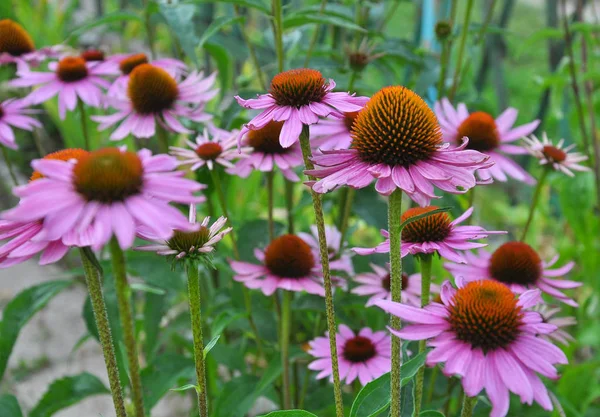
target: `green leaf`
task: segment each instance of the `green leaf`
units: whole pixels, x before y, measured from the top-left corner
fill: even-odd
[[[207,355],[210,351],[216,344],[220,338],[221,336],[221,334],[219,334],[212,338],[212,339],[205,347],[203,353],[204,358],[206,358]]]
[[[50,417],[56,412],[75,404],[90,396],[105,394],[109,394],[110,392],[97,377],[86,372],[75,376],[70,376],[59,379],[53,382],[33,410],[30,412],[29,417]]]
[[[156,357],[141,373],[142,385],[144,388],[144,403],[147,410],[151,410],[163,396],[167,392],[173,387],[181,383],[181,380],[190,380],[195,377],[195,371],[192,359],[184,356],[172,354],[165,354]]]
[[[212,21],[212,22],[206,29],[203,33],[198,42],[198,48],[202,48],[207,41],[221,29],[226,26],[242,21],[244,18],[240,16],[239,17],[235,17],[221,16]]]
[[[204,45],[204,49],[208,52],[215,62],[218,70],[218,77],[220,85],[220,93],[222,95],[231,88],[233,76],[233,60],[231,55],[225,47],[216,43],[209,42]]]
[[[71,285],[71,281],[60,280],[43,283],[27,289],[18,294],[15,298],[8,303],[3,312],[3,319],[0,325],[0,380],[2,379],[11,353],[17,338],[21,329],[32,317],[37,312],[41,309],[55,296],[60,292]]]
[[[432,410],[426,410],[428,411],[424,411],[420,412],[419,417],[444,417],[446,416],[442,413],[438,411]]]
[[[214,320],[211,326],[211,334],[221,334],[225,329],[228,325],[246,316],[245,313],[232,314],[228,311],[224,311],[219,314]]]
[[[67,39],[80,36],[89,30],[99,26],[117,22],[129,21],[133,21],[142,22],[141,18],[138,14],[131,12],[115,12],[104,15],[102,18],[94,18],[70,31],[67,36]]]
[[[171,391],[179,392],[186,391],[192,389],[197,390],[198,388],[196,385],[192,384],[187,384],[180,387],[171,389],[169,390]]]
[[[276,411],[260,416],[261,417],[317,417],[316,415],[304,410],[283,410],[281,411]]]
[[[10,394],[7,394],[0,396],[0,416],[5,417],[23,417],[21,409],[16,397]]]
[[[344,28],[354,31],[366,33],[366,30],[352,21],[335,14],[327,14],[326,12],[322,14],[316,14],[311,11],[306,13],[301,11],[296,13],[292,13],[285,17],[283,24],[285,30],[309,24],[315,24],[331,25]]]
[[[152,286],[142,283],[130,283],[130,288],[135,291],[139,291],[143,292],[150,293],[157,295],[163,295],[167,292],[163,289]]]
[[[436,214],[450,211],[452,207],[442,207],[419,215],[413,216],[407,219],[403,222],[402,222],[400,226],[400,230],[402,230],[405,226],[409,224],[430,216]]]
[[[370,382],[362,388],[355,399],[350,412],[350,417],[371,417],[376,416],[387,408],[390,402],[390,374],[386,373],[375,380]],[[406,385],[415,375],[420,367],[424,365],[427,352],[422,352],[402,365],[401,370],[402,379],[401,382],[402,386]]]
[[[258,382],[258,378],[250,375],[244,375],[227,382],[224,386],[214,402],[214,417],[221,417],[244,416],[252,406],[256,398],[255,391],[255,387]]]
[[[177,4],[173,5],[164,3],[159,4],[160,13],[165,19],[168,25],[179,41],[182,49],[185,53],[192,61],[196,67],[200,67],[196,53],[196,47],[198,40],[195,30],[195,25],[193,19],[196,12],[196,6],[189,4]]]

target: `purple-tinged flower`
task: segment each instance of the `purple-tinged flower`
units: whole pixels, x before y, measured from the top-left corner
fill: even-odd
[[[389,263],[385,268],[371,263],[370,265],[373,272],[369,272],[357,275],[354,279],[359,285],[351,290],[352,293],[363,296],[370,296],[366,304],[367,307],[374,305],[377,300],[391,300]],[[418,273],[409,275],[403,271],[402,276],[402,285],[401,302],[407,304],[413,305],[418,307],[421,303],[421,274]],[[430,285],[430,293],[433,295],[439,293],[439,286],[432,283]]]
[[[328,248],[330,269],[345,272],[350,276],[354,274],[354,270],[350,254],[346,252],[341,243],[342,236],[335,226],[327,225],[325,227],[326,240]],[[320,257],[320,247],[318,241],[318,231],[316,225],[310,226],[311,234],[301,232],[297,235],[312,247],[316,257]]]
[[[322,120],[311,128],[310,132],[311,138],[311,145],[314,150],[327,151],[339,149],[348,149],[352,142],[352,128],[359,111],[344,113],[338,117],[334,114],[330,118]]]
[[[562,310],[558,307],[551,307],[546,304],[538,304],[532,309],[538,312],[542,317],[544,322],[557,327],[555,328],[557,329],[550,333],[542,335],[543,338],[551,342],[555,341],[564,345],[567,345],[576,339],[563,328],[573,326],[577,324],[576,318],[571,316],[567,316],[555,317]]]
[[[41,159],[32,162],[33,168],[45,177],[14,189],[14,194],[22,198],[19,205],[3,214],[2,218],[17,222],[44,221],[44,239],[51,241],[62,239],[64,244],[70,246],[90,246],[94,249],[100,249],[114,234],[123,250],[131,247],[135,238],[136,229],[143,225],[158,238],[167,240],[173,236],[173,230],[193,230],[185,216],[169,203],[174,202],[188,204],[202,202],[204,198],[193,194],[206,186],[182,177],[184,171],[173,171],[177,165],[175,158],[165,155],[152,156],[151,152],[145,149],[135,153],[115,148],[105,148],[84,155],[75,160],[66,161]]]
[[[345,382],[348,386],[357,378],[362,386],[390,371],[391,337],[384,331],[375,332],[369,328],[363,328],[356,334],[347,326],[342,324],[338,327],[339,332],[336,336],[340,381]],[[332,361],[328,337],[319,337],[309,342],[310,349],[308,353],[317,359],[307,365],[309,369],[319,371],[317,379],[328,377],[332,378]]]
[[[436,102],[434,108],[443,132],[444,140],[457,146],[461,144],[465,136],[470,140],[466,148],[481,152],[489,156],[495,164],[487,170],[482,170],[477,173],[483,178],[493,177],[497,181],[505,182],[508,176],[528,184],[534,184],[536,180],[514,161],[503,154],[515,155],[527,154],[527,149],[510,143],[516,141],[530,134],[536,129],[540,122],[538,119],[523,125],[513,128],[518,112],[515,108],[508,108],[495,119],[489,113],[479,112],[469,113],[464,103],[460,103],[455,110],[448,99],[444,98],[440,102]]]
[[[303,158],[299,143],[297,142],[286,148],[282,147],[279,141],[280,133],[284,122],[279,122],[271,121],[260,129],[247,131],[242,138],[242,147],[241,149],[244,153],[247,146],[251,149],[248,156],[237,162],[233,168],[227,170],[228,174],[236,175],[245,178],[249,176],[254,169],[263,172],[272,172],[276,167],[280,169],[283,175],[290,181],[296,182],[300,180],[293,168],[303,165]]]
[[[537,374],[553,379],[559,378],[555,365],[569,363],[561,349],[539,336],[555,331],[556,327],[543,322],[540,313],[526,310],[541,301],[539,289],[525,292],[517,299],[506,285],[489,280],[465,282],[459,277],[456,290],[447,280],[442,286],[441,293],[442,304],[434,302],[423,308],[419,308],[389,301],[376,301],[377,306],[409,323],[400,330],[389,329],[393,334],[405,340],[419,340],[430,339],[428,345],[434,349],[428,351],[426,363],[429,367],[444,362],[443,373],[448,376],[459,375],[466,395],[476,397],[484,388],[492,404],[491,417],[503,417],[507,415],[510,403],[509,391],[519,395],[522,402],[530,405],[535,401],[550,412],[553,407],[546,388]]]
[[[462,277],[467,281],[486,279],[498,281],[508,286],[513,292],[520,294],[530,289],[538,288],[543,292],[570,306],[577,307],[577,303],[560,290],[580,287],[583,283],[558,278],[568,273],[574,267],[574,262],[570,262],[556,269],[549,269],[559,260],[557,255],[549,262],[543,262],[537,252],[530,246],[524,242],[512,241],[503,244],[492,254],[481,249],[477,254],[465,252],[466,264],[445,263],[445,268],[457,278]]]
[[[579,164],[579,163],[587,160],[589,157],[578,152],[569,152],[575,147],[575,143],[563,148],[564,142],[562,138],[555,146],[549,139],[545,131],[543,133],[541,142],[534,134],[528,137],[524,137],[525,147],[531,154],[539,160],[540,165],[551,167],[553,170],[562,172],[567,175],[573,177],[574,175],[573,171],[590,171],[590,168]]]
[[[0,66],[7,64],[17,64],[18,69],[26,69],[28,65],[37,66],[47,58],[56,58],[62,49],[61,45],[36,49],[32,38],[22,26],[15,22],[9,19],[2,19],[0,22]]]
[[[0,145],[2,145],[12,149],[18,149],[12,127],[16,127],[25,130],[31,131],[37,127],[42,127],[42,124],[37,120],[27,115],[34,113],[33,110],[28,109],[29,105],[25,100],[8,99],[0,104]]]
[[[256,99],[245,100],[237,96],[235,97],[241,106],[251,109],[258,109],[262,112],[243,127],[241,136],[250,130],[257,130],[262,128],[272,121],[283,122],[279,140],[282,147],[287,148],[298,142],[303,125],[312,125],[318,123],[320,117],[326,117],[335,112],[350,112],[359,111],[366,101],[367,97],[356,97],[344,92],[332,92],[336,85],[333,80],[327,81],[318,70],[302,68],[289,70],[278,74],[272,79],[268,94],[259,95]]]
[[[505,234],[505,231],[488,231],[479,226],[461,226],[460,224],[472,214],[474,208],[470,208],[453,222],[446,212],[436,213],[407,224],[402,231],[401,255],[404,257],[409,254],[413,255],[438,253],[442,257],[455,262],[462,263],[466,262],[463,251],[487,246],[487,244],[471,241],[485,238],[492,234]],[[369,255],[375,253],[390,253],[389,231],[381,230],[381,234],[387,239],[374,248],[352,248],[355,252],[361,255]],[[402,215],[402,222],[439,208],[435,206],[417,207],[406,210]]]
[[[466,150],[467,141],[460,147],[452,148],[442,142],[442,134],[437,120],[433,112],[417,94],[401,86],[384,87],[371,98],[356,118],[352,127],[352,143],[350,149],[327,151],[312,157],[317,169],[305,172],[319,179],[312,187],[317,193],[325,193],[341,185],[346,185],[355,188],[364,188],[376,179],[376,189],[380,194],[389,195],[396,189],[400,189],[421,206],[428,205],[432,198],[438,198],[434,192],[434,186],[446,192],[461,194],[478,184],[474,175],[476,170],[490,167],[489,157],[474,150]]]
[[[213,89],[216,72],[204,79],[201,73],[193,72],[183,81],[179,82],[163,69],[149,64],[141,64],[134,68],[129,77],[126,98],[112,100],[111,106],[117,108],[117,113],[107,116],[93,116],[92,119],[100,123],[99,129],[104,130],[120,122],[120,126],[111,134],[110,140],[121,140],[130,134],[139,138],[150,138],[156,134],[156,123],[176,133],[193,133],[184,126],[178,118],[187,119],[196,122],[206,122],[212,117],[204,111],[204,105],[218,93],[218,89]]]

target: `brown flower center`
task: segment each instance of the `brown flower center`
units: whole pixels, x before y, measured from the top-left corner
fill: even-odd
[[[490,275],[496,280],[506,284],[519,284],[527,286],[535,283],[542,276],[542,263],[541,259],[535,250],[525,243],[516,241],[505,243],[494,252],[490,260],[489,271]]]
[[[430,242],[436,242],[443,241],[449,234],[451,230],[451,220],[446,212],[431,215],[407,224],[402,231],[402,241],[417,243]],[[436,206],[429,206],[425,207],[417,207],[406,210],[402,215],[401,219],[403,222],[410,218],[424,214],[440,208]]]
[[[369,338],[361,336],[355,336],[345,342],[342,353],[344,358],[350,362],[354,363],[358,363],[365,362],[372,358],[376,355],[376,349],[373,343]]]
[[[302,68],[289,70],[275,75],[272,80],[269,92],[279,106],[291,106],[299,108],[314,102],[320,102],[326,94],[326,80],[319,71],[311,69]]]
[[[87,62],[89,62],[104,61],[105,57],[105,55],[103,51],[95,49],[88,49],[80,54],[80,57],[84,59]]]
[[[550,145],[545,145],[542,152],[548,161],[558,163],[565,161],[567,157],[567,153],[562,150]]]
[[[353,126],[352,137],[353,137],[352,148],[357,150],[361,159],[369,163],[384,163],[391,166],[399,165],[407,167],[420,161],[428,159],[442,142],[442,134],[436,116],[422,99],[416,94],[410,90],[401,86],[384,87],[373,96],[357,116]]]
[[[4,115],[5,114],[1,104],[0,105],[0,120]]]
[[[221,145],[215,142],[207,142],[197,147],[195,151],[198,156],[202,159],[206,161],[215,160],[220,156],[223,151],[223,149]]]
[[[35,49],[34,43],[30,35],[25,31],[21,25],[9,19],[0,20],[0,53],[7,53],[13,56],[20,56],[27,53],[33,52]]]
[[[494,118],[490,114],[483,112],[473,112],[468,118],[464,120],[458,128],[458,133],[455,141],[459,144],[463,143],[461,139],[465,136],[469,138],[468,148],[479,151],[490,151],[498,147],[500,143],[499,136]]]
[[[166,244],[173,250],[179,251],[177,253],[185,252],[189,252],[193,250],[196,250],[204,246],[209,239],[209,229],[206,227],[200,227],[199,231],[188,232],[184,232],[177,230],[174,231],[174,235]]]
[[[75,82],[83,79],[87,77],[88,73],[86,62],[83,58],[79,57],[65,57],[59,61],[56,73],[59,79],[64,82]]]
[[[136,67],[140,65],[149,63],[148,57],[142,53],[131,55],[127,57],[120,61],[119,67],[123,75],[129,75]]]
[[[307,243],[296,235],[288,234],[280,237],[272,241],[265,251],[265,265],[273,274],[283,278],[299,278],[308,276],[315,265],[314,257],[310,247]]]
[[[129,197],[138,194],[141,190],[143,183],[143,165],[137,154],[132,152],[122,152],[116,148],[106,148],[91,152],[79,159],[74,168],[74,181],[76,190],[87,200],[110,204],[114,202],[123,201]]]
[[[388,274],[383,278],[382,283],[383,288],[387,290],[388,292],[391,291],[391,276],[392,275]],[[408,278],[408,274],[404,272],[403,272],[401,276],[402,284],[402,290],[405,290],[408,286],[409,281]]]
[[[86,150],[74,148],[72,149],[66,149],[60,150],[56,152],[51,153],[43,157],[43,159],[48,160],[55,160],[68,161],[74,159],[78,161],[83,157],[90,153]],[[34,171],[30,178],[30,182],[43,178],[44,178],[44,175],[37,171]]]
[[[247,144],[255,149],[256,151],[267,154],[282,154],[288,152],[289,148],[283,148],[280,144],[279,139],[281,130],[284,122],[271,121],[261,129],[255,130],[250,130],[247,135]]]
[[[355,111],[357,112],[347,112],[343,114],[344,118],[343,120],[348,132],[352,132],[354,125],[354,124],[359,113],[359,111]]]
[[[159,113],[170,108],[176,100],[179,93],[177,83],[165,70],[148,64],[141,64],[131,72],[128,84],[128,95],[136,112],[140,114],[146,114]]]
[[[510,289],[503,284],[489,280],[469,282],[465,287],[457,289],[452,305],[448,306],[449,314],[448,320],[458,340],[468,343],[474,348],[481,348],[485,353],[508,346],[516,339],[520,332],[519,327],[522,323],[523,314],[515,296]]]

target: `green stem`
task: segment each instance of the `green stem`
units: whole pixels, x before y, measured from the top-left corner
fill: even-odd
[[[84,140],[85,148],[86,150],[90,151],[91,147],[89,135],[87,125],[87,117],[85,109],[85,106],[82,100],[78,99],[78,107],[80,115],[82,131]]]
[[[167,131],[161,126],[157,123],[156,130],[159,148],[160,152],[165,154],[169,152],[169,135]]]
[[[449,52],[449,46],[448,41],[442,41],[442,46],[441,44],[442,49],[440,55],[440,75],[438,83],[438,99],[441,99],[444,95],[445,83],[447,72]]]
[[[344,412],[341,386],[339,376],[338,356],[336,342],[336,329],[334,305],[333,301],[332,288],[329,265],[329,256],[326,238],[321,196],[311,189],[313,205],[318,232],[321,261],[324,281],[327,323],[332,363],[332,372],[334,388],[334,393],[336,409],[336,417],[344,417]],[[304,125],[299,139],[306,169],[310,170],[315,168],[312,162],[312,153],[309,141],[309,129],[307,125]],[[309,179],[314,180],[314,177],[309,176]]]
[[[14,186],[18,186],[19,184],[12,164],[9,157],[8,152],[5,146],[0,145],[5,162],[11,178],[13,182]]]
[[[280,342],[282,366],[283,372],[282,376],[283,382],[283,409],[291,409],[291,391],[289,369],[289,349],[290,333],[292,321],[291,314],[291,300],[292,292],[283,290],[282,293],[281,319]]]
[[[310,62],[311,56],[315,45],[318,39],[319,31],[320,27],[316,23],[313,35],[309,44],[308,50],[307,50],[303,66],[307,68]],[[325,9],[326,4],[328,0],[322,0],[321,3],[318,16],[322,15]]]
[[[424,307],[430,303],[430,291],[432,262],[432,254],[425,254],[420,257],[421,265],[421,307]],[[425,367],[423,365],[418,371],[416,376],[414,388],[415,392],[414,401],[414,408],[413,417],[418,417],[420,413],[422,402]],[[426,340],[421,340],[419,343],[419,353],[426,351]]]
[[[286,207],[287,213],[288,231],[289,235],[294,233],[294,214],[293,216],[294,208],[294,182],[285,179],[285,189]]]
[[[80,253],[91,303],[96,324],[102,349],[114,405],[117,417],[127,417],[124,404],[115,353],[106,307],[103,295],[100,271],[95,266],[96,261],[93,252],[87,247],[85,248],[80,248]]]
[[[136,417],[144,417],[144,413],[143,394],[140,373],[135,334],[135,326],[132,313],[131,298],[131,291],[127,281],[126,270],[126,260],[117,240],[114,236],[109,244],[117,298],[120,319],[123,332],[130,373],[132,389],[132,394]]]
[[[267,171],[266,174],[267,185],[268,203],[268,226],[269,240],[273,241],[275,233],[274,232],[274,221],[273,217],[274,205],[274,171]]]
[[[452,87],[449,96],[450,101],[452,101],[455,95],[456,91],[458,87],[462,64],[468,31],[470,22],[471,14],[473,7],[473,0],[467,0],[467,4],[466,8],[465,17],[462,28],[461,40],[460,41],[458,55],[454,75]]]
[[[542,173],[534,192],[533,199],[531,204],[529,213],[528,218],[521,236],[521,241],[525,241],[527,234],[535,214],[536,207],[538,203],[542,188],[544,184],[548,174],[550,170],[549,168],[545,168]]]
[[[198,399],[199,415],[202,417],[208,417],[208,406],[206,384],[206,378],[204,354],[204,348],[202,330],[201,307],[201,298],[199,274],[198,265],[194,263],[186,265],[188,281],[189,303],[192,328],[195,366],[196,370],[197,386],[196,390]]]
[[[240,24],[240,32],[243,40],[247,48],[252,62],[255,68],[258,80],[263,91],[267,91],[267,86],[264,77],[255,49],[247,35],[243,24]],[[234,5],[234,12],[236,17],[240,17],[240,8],[238,5]]]
[[[340,213],[341,217],[339,228],[341,234],[339,252],[341,253],[344,244],[345,238],[348,228],[349,220],[352,210],[352,205],[355,193],[354,188],[346,187],[341,191],[345,193],[345,197],[343,201],[343,205]]]
[[[148,45],[151,52],[151,58],[154,59],[156,55],[154,44],[154,30],[151,23],[151,15],[149,12],[149,0],[143,0],[142,2],[144,9],[144,23],[148,40]]]
[[[460,417],[471,417],[473,413],[475,406],[477,402],[477,397],[469,397],[466,395],[464,395],[462,411]]]
[[[401,240],[401,219],[402,191],[397,189],[389,196],[388,207],[388,226],[390,245],[390,265],[391,271],[390,278],[392,301],[401,303],[402,277]],[[391,417],[401,417],[401,339],[393,335],[392,339],[391,362]],[[399,318],[390,314],[390,325],[392,329],[399,330],[401,325]]]
[[[272,0],[273,23],[276,52],[278,67],[278,72],[284,72],[284,60],[283,37],[283,17],[282,0]]]
[[[467,209],[473,207],[475,199],[476,187],[473,187],[468,193],[468,204]],[[466,220],[465,225],[470,225],[473,221],[473,216],[471,216]]]
[[[427,391],[426,402],[428,404],[432,402],[435,387],[435,383],[439,372],[439,367],[437,366],[433,368],[430,379],[429,386]]]
[[[251,296],[248,289],[245,285],[242,285],[242,289],[243,293],[246,312],[251,329],[252,329],[257,347],[258,359],[258,363],[263,356],[262,343],[255,323],[253,319],[252,312]],[[219,201],[223,214],[227,219],[228,226],[233,228],[231,221],[228,210],[225,196],[220,179],[220,177],[216,169],[209,170]],[[240,256],[234,231],[232,228],[229,234],[232,244],[235,259],[239,260]]]
[[[349,82],[348,85],[348,92],[351,93],[353,92],[354,86],[355,83],[358,75],[358,71],[354,70],[353,70],[350,76]]]

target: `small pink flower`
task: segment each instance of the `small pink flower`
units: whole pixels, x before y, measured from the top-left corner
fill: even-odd
[[[373,271],[357,275],[353,280],[361,284],[350,291],[358,295],[371,295],[365,306],[369,307],[374,305],[377,300],[391,300],[389,263],[385,268],[372,263],[370,265]],[[402,285],[401,302],[419,307],[421,303],[421,274],[418,273],[410,275],[404,272],[402,274]],[[430,285],[430,293],[435,294],[439,293],[439,286],[432,283]]]
[[[42,124],[37,120],[27,115],[34,113],[34,111],[27,108],[29,104],[24,100],[8,99],[0,104],[0,144],[12,149],[18,149],[13,131],[11,126],[26,130],[31,131],[36,127],[42,127]]]
[[[321,266],[313,250],[306,242],[296,235],[288,234],[273,240],[265,250],[255,249],[255,257],[262,263],[257,265],[245,262],[231,261],[230,265],[235,273],[233,279],[252,289],[260,289],[266,295],[272,295],[278,287],[284,290],[300,292],[305,291],[309,293],[324,296],[323,279]]]
[[[0,66],[7,64],[17,64],[17,69],[25,69],[28,65],[37,66],[47,58],[56,58],[63,48],[59,45],[52,47],[45,47],[40,49],[36,49],[32,38],[21,25],[9,19],[2,19],[0,22]]]
[[[573,171],[590,171],[590,168],[579,164],[581,162],[588,160],[588,156],[582,154],[578,152],[569,152],[575,147],[575,143],[564,148],[564,139],[561,139],[555,146],[549,139],[545,131],[542,135],[543,140],[541,142],[534,134],[529,137],[524,137],[525,146],[529,153],[539,160],[540,165],[551,167],[553,170],[562,172],[567,175],[573,177],[574,175]]]
[[[184,141],[189,148],[174,147],[170,147],[170,154],[178,158],[180,166],[188,165],[191,171],[194,171],[206,165],[211,171],[216,163],[228,168],[233,168],[233,160],[248,157],[249,148],[243,148],[241,154],[237,147],[237,138],[240,133],[236,130],[229,132],[219,129],[214,128],[210,130],[205,129],[202,135],[197,136],[195,143],[188,140]]]
[[[331,270],[336,270],[345,272],[350,276],[354,274],[354,270],[350,254],[345,252],[345,248],[341,245],[341,234],[335,226],[327,225],[325,227],[326,240],[329,254],[329,265]],[[301,232],[297,235],[310,245],[317,257],[320,256],[320,247],[318,241],[318,231],[316,225],[312,225],[310,229],[311,230],[311,234]]]
[[[369,328],[363,328],[356,335],[348,326],[341,324],[339,328],[339,332],[336,336],[340,381],[344,382],[349,386],[357,377],[362,386],[390,371],[391,340],[389,335],[383,331],[374,332]],[[332,363],[328,337],[319,337],[309,342],[310,348],[308,353],[317,359],[307,365],[310,370],[320,371],[316,378],[320,379],[329,376],[332,381]]]
[[[439,213],[428,216],[408,224],[402,230],[401,254],[403,258],[409,254],[413,255],[438,253],[442,257],[455,262],[466,263],[462,251],[488,246],[483,243],[471,242],[471,240],[483,239],[492,234],[505,234],[505,231],[488,231],[479,226],[460,226],[460,224],[472,214],[474,208],[470,208],[453,222],[447,213]],[[361,255],[369,255],[375,253],[389,253],[389,232],[381,229],[381,234],[387,239],[374,248],[352,248],[355,252]],[[403,221],[439,208],[435,206],[417,207],[406,210],[401,217]]]
[[[246,153],[246,148],[250,148],[249,155],[236,163],[234,167],[227,170],[228,174],[237,175],[243,178],[247,177],[255,170],[263,172],[272,172],[276,167],[280,169],[283,175],[290,181],[296,182],[300,180],[299,176],[292,169],[303,165],[303,159],[299,141],[286,148],[282,147],[279,141],[280,133],[284,122],[277,122],[271,121],[260,129],[254,130],[248,130],[242,137],[242,146],[241,151]]]
[[[553,407],[546,388],[537,374],[553,379],[559,378],[555,365],[568,363],[565,354],[556,346],[539,336],[553,332],[557,327],[543,322],[540,313],[526,310],[541,301],[539,289],[525,292],[517,299],[510,289],[501,283],[486,280],[467,283],[458,277],[456,290],[447,280],[442,286],[441,293],[442,304],[434,302],[423,308],[417,308],[399,303],[381,300],[376,302],[377,306],[411,324],[404,326],[400,331],[389,329],[393,334],[405,340],[417,340],[430,339],[428,345],[433,348],[427,355],[426,363],[429,367],[444,362],[443,373],[448,376],[459,375],[466,395],[476,397],[484,388],[492,404],[491,417],[503,417],[507,415],[510,403],[509,391],[519,395],[522,402],[530,405],[535,401],[550,412]]]
[[[95,249],[101,248],[114,234],[123,250],[129,248],[133,243],[137,227],[144,226],[158,238],[167,240],[173,236],[173,230],[193,230],[183,213],[168,203],[175,202],[189,204],[203,201],[204,197],[197,197],[192,194],[204,188],[202,184],[183,178],[184,172],[174,170],[177,164],[175,159],[167,155],[152,156],[150,151],[143,149],[136,153],[114,148],[106,148],[91,152],[75,160],[36,160],[32,162],[33,168],[45,177],[14,189],[14,193],[21,198],[20,205],[2,214],[4,219],[20,222],[44,220],[44,239],[50,241],[62,239],[64,244],[70,246],[91,246]]]
[[[495,164],[488,169],[479,171],[480,177],[485,178],[492,177],[497,181],[505,182],[508,176],[528,184],[534,184],[536,180],[514,161],[503,154],[516,155],[527,154],[527,150],[520,146],[509,144],[530,134],[536,129],[540,122],[538,119],[523,125],[513,128],[518,112],[515,108],[508,108],[499,116],[495,119],[489,113],[481,112],[469,113],[464,103],[460,103],[455,110],[449,100],[445,98],[440,102],[436,102],[434,108],[442,129],[445,141],[455,144],[460,145],[464,137],[470,138],[467,148],[481,152],[489,156]]]
[[[538,312],[542,317],[544,322],[557,327],[555,328],[557,329],[550,333],[542,335],[543,338],[551,342],[555,341],[564,345],[567,345],[576,339],[563,328],[573,326],[577,324],[576,318],[571,316],[563,316],[555,317],[562,310],[558,307],[551,307],[546,304],[538,304],[532,309]]]
[[[538,254],[532,247],[525,243],[516,241],[512,241],[503,244],[492,254],[481,249],[477,254],[465,252],[466,264],[461,265],[448,262],[443,266],[456,277],[463,277],[467,281],[486,279],[496,280],[506,285],[515,293],[520,294],[532,288],[538,288],[549,295],[570,306],[577,307],[577,303],[559,289],[570,289],[580,287],[583,283],[562,279],[555,279],[568,273],[574,267],[574,262],[570,262],[557,269],[549,269],[559,260],[557,255],[549,262],[543,262]]]
[[[268,94],[259,95],[256,99],[245,100],[237,96],[235,98],[241,106],[251,109],[260,109],[261,113],[244,126],[240,134],[243,135],[250,130],[257,130],[262,128],[272,121],[279,121],[283,122],[279,140],[282,147],[287,148],[298,142],[303,125],[312,125],[318,123],[320,117],[326,117],[335,112],[350,112],[359,111],[368,99],[363,97],[354,97],[347,93],[333,91],[336,85],[333,80],[326,81],[320,72],[312,69],[301,68],[287,71],[277,74],[272,80]]]
[[[311,141],[311,146],[316,150],[326,151],[340,149],[348,149],[352,142],[352,127],[359,111],[355,112],[347,112],[340,115],[333,114],[330,118],[322,120],[317,124],[310,128]]]
[[[183,82],[178,82],[164,69],[148,64],[140,64],[130,74],[127,87],[127,97],[114,99],[109,104],[117,109],[117,113],[107,116],[93,116],[91,119],[100,123],[99,130],[104,130],[120,122],[120,126],[111,134],[110,140],[121,140],[130,134],[139,138],[150,138],[156,134],[156,123],[171,131],[188,134],[193,132],[183,125],[179,118],[190,120],[196,122],[206,122],[212,118],[205,111],[203,106],[219,92],[213,88],[216,72],[206,78],[202,78],[202,73],[192,72]]]
[[[40,86],[27,96],[26,100],[33,104],[40,104],[58,95],[59,112],[60,118],[64,120],[67,110],[73,111],[77,105],[78,99],[90,107],[100,107],[103,103],[103,93],[101,88],[108,88],[109,82],[101,77],[105,75],[98,67],[87,62],[82,57],[66,57],[57,62],[51,62],[47,67],[53,72],[32,72],[28,68],[17,71],[18,78],[9,83],[14,87],[25,87]]]
[[[343,184],[357,189],[366,187],[375,180],[377,193],[389,195],[398,188],[420,205],[428,205],[432,198],[438,198],[434,192],[434,186],[444,191],[457,194],[465,193],[477,184],[474,171],[490,167],[489,157],[476,151],[466,149],[467,141],[457,148],[449,148],[449,144],[443,144],[441,131],[434,113],[420,97],[413,92],[401,86],[384,87],[371,98],[355,119],[352,128],[352,143],[350,149],[325,151],[312,157],[317,169],[305,172],[320,180],[311,184],[314,191],[323,194]]]

